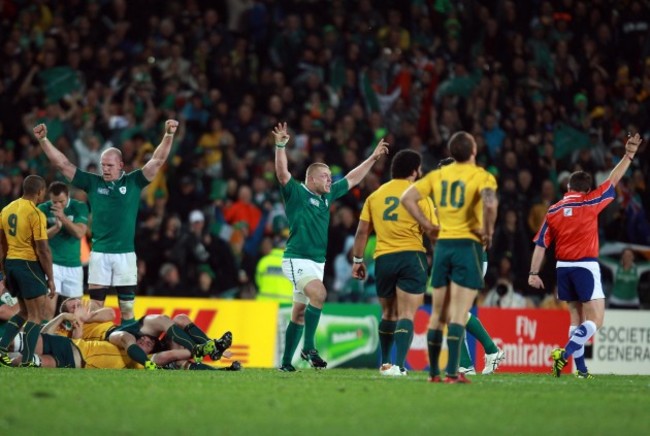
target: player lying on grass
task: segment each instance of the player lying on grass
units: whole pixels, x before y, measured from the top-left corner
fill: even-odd
[[[153,366],[147,357],[137,346],[137,339],[142,335],[159,338],[164,334],[166,339],[183,347],[190,352],[190,356],[200,360],[205,356],[210,356],[214,361],[219,360],[232,343],[232,334],[228,331],[219,339],[211,339],[185,315],[178,315],[173,320],[165,315],[147,315],[134,324],[118,327],[113,324],[115,316],[113,310],[109,308],[101,308],[90,312],[87,305],[77,298],[72,298],[64,301],[61,306],[61,314],[48,324],[47,332],[56,332],[66,320],[73,323],[69,336],[73,338],[80,338],[88,340],[106,340],[127,351],[131,358],[143,365]]]
[[[84,368],[117,369],[157,369],[163,366],[167,369],[217,369],[210,366],[191,361],[193,353],[168,339],[161,341],[156,337],[144,334],[138,334],[134,344],[148,357],[149,365],[140,363],[131,358],[127,351],[105,340],[87,340],[79,338],[73,339],[55,334],[43,333],[37,344],[36,349],[37,357],[34,364],[45,367]],[[69,313],[63,313],[45,326],[43,330],[55,332],[59,330],[63,323],[69,322],[72,326],[73,335],[80,336],[74,332],[80,329],[80,324],[74,315]],[[14,350],[20,353],[22,347],[20,338],[14,342]],[[235,362],[225,370],[238,370],[242,368],[239,362]],[[230,357],[230,352],[224,351],[222,355]]]

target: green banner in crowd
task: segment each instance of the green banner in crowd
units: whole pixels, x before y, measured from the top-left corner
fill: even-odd
[[[338,367],[349,368],[374,368],[378,366],[379,353],[378,348],[379,344],[377,328],[381,315],[381,306],[374,304],[326,304],[324,308],[316,334],[316,346],[321,357],[328,362],[328,368]],[[283,304],[279,308],[278,325],[278,347],[276,351],[276,363],[280,362],[285,342],[285,332],[291,316],[291,306]],[[294,358],[293,364],[298,368],[308,368],[308,363],[300,359],[299,352],[302,348],[302,339]]]

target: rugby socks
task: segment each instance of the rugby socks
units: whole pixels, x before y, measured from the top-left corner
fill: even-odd
[[[465,338],[462,345],[461,346],[461,350],[459,367],[468,368],[469,368],[473,367],[473,363],[469,350],[467,342],[467,339]]]
[[[191,352],[193,352],[195,344],[191,336],[178,326],[174,324],[166,330],[166,335],[174,342],[182,346],[187,349]]]
[[[282,359],[282,365],[291,365],[296,349],[298,346],[304,329],[304,325],[297,324],[292,321],[290,321],[285,333],[285,347]]]
[[[305,329],[304,333],[305,335],[303,349],[306,350],[310,350],[315,349],[315,334],[317,329],[321,314],[322,310],[311,305],[308,305],[305,312]]]
[[[429,362],[429,375],[432,377],[440,375],[439,361],[439,357],[442,346],[443,334],[442,330],[436,329],[437,330],[429,329],[427,333],[427,339]]]
[[[25,342],[24,349],[22,355],[22,359],[21,363],[26,364],[32,361],[37,343],[41,331],[42,325],[29,321],[25,323],[24,332],[25,330]]]
[[[461,347],[463,344],[465,329],[463,325],[455,323],[450,323],[448,326],[447,342],[448,348],[448,353],[447,376],[452,377],[456,377],[458,374],[458,370],[460,358]]]
[[[583,345],[573,353],[575,363],[577,370],[583,373],[588,372],[584,356],[584,345]],[[570,338],[578,327],[579,326],[570,326],[569,331],[569,336]]]
[[[470,314],[468,321],[466,325],[466,331],[473,335],[476,339],[480,342],[484,349],[486,354],[493,354],[499,352],[497,347],[488,333],[478,318]]]
[[[185,326],[184,330],[191,338],[194,342],[198,344],[202,344],[207,342],[211,339],[195,324],[191,323]]]
[[[5,330],[0,340],[0,351],[7,352],[9,346],[24,324],[26,320],[18,314],[16,314],[9,319],[5,326]]]
[[[134,361],[143,365],[149,360],[148,357],[142,348],[136,344],[131,344],[127,349],[127,355]]]
[[[401,319],[397,322],[394,335],[396,348],[396,363],[403,371],[406,357],[413,338],[413,321],[406,319]]]
[[[568,343],[565,348],[564,358],[567,358],[582,348],[583,352],[582,353],[584,357],[584,345],[593,335],[597,330],[597,326],[593,321],[587,320],[575,329],[572,334]]]
[[[391,321],[382,319],[379,324],[378,331],[379,335],[379,339],[381,351],[381,362],[382,364],[391,362],[390,356],[393,343],[394,339],[394,335],[397,323],[396,321]]]

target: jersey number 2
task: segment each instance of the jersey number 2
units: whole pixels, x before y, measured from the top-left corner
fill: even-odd
[[[399,203],[399,199],[396,197],[387,197],[385,200],[385,204],[388,205],[383,214],[384,221],[397,221],[399,215],[393,211],[398,207]]]
[[[465,198],[465,184],[460,180],[452,182],[450,187],[448,181],[442,180],[442,191],[440,205],[442,207],[446,207],[449,201],[451,207],[455,208],[459,208],[463,207]]]

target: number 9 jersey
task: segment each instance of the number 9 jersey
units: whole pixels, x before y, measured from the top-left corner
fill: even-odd
[[[16,259],[30,261],[37,261],[38,259],[34,246],[34,241],[39,240],[47,240],[46,219],[45,215],[36,206],[32,201],[20,198],[7,205],[0,213],[0,228],[6,236],[8,253],[4,253],[7,259]]]
[[[492,174],[470,162],[464,163],[454,163],[432,171],[415,183],[415,187],[422,197],[432,197],[436,208],[441,228],[438,239],[470,239],[481,243],[479,237],[472,231],[482,231],[481,190],[488,189],[497,190],[497,182]]]

